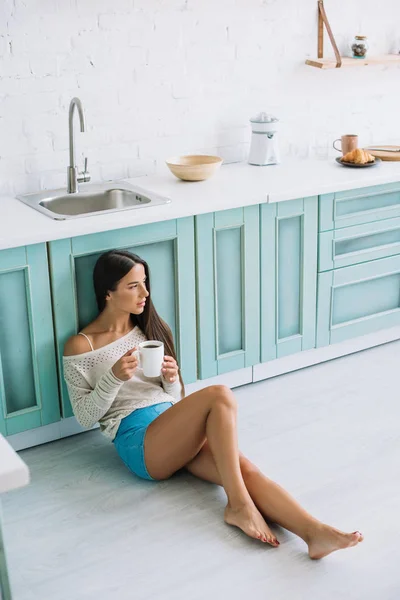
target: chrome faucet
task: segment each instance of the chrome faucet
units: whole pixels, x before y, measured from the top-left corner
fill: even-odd
[[[87,169],[88,159],[85,157],[85,162],[84,171],[80,173],[75,165],[74,146],[74,137],[73,120],[75,107],[77,108],[80,122],[80,131],[85,132],[85,121],[81,102],[76,96],[70,101],[69,112],[69,151],[70,163],[67,170],[67,187],[68,193],[74,193],[78,192],[78,183],[86,182],[90,181],[90,175]]]

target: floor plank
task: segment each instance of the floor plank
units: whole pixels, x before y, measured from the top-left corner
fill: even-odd
[[[239,437],[241,449],[271,477],[281,483],[316,517],[344,530],[362,530],[366,540],[356,548],[338,552],[321,561],[310,561],[303,541],[279,527],[272,527],[282,543],[279,549],[267,547],[223,523],[224,490],[183,473],[166,482],[152,483],[133,477],[119,461],[111,444],[96,430],[21,452],[32,473],[32,485],[4,496],[5,533],[11,576],[16,600],[96,600],[100,597],[106,600],[186,600],[253,597],[298,600],[314,597],[318,599],[397,600],[400,596],[400,574],[398,566],[400,483],[399,375],[400,341],[234,390],[239,402]]]

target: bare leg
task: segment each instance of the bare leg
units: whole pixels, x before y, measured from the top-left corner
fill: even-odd
[[[315,559],[323,557],[336,550],[356,545],[363,540],[363,536],[359,532],[345,533],[322,523],[305,511],[296,500],[292,497],[279,485],[265,476],[250,460],[240,453],[240,465],[245,484],[254,502],[264,517],[280,525],[301,537],[308,544],[310,557]],[[221,485],[221,479],[209,445],[206,441],[198,455],[186,465],[187,470],[198,477]]]
[[[227,494],[228,501],[224,517],[226,522],[239,527],[249,536],[277,545],[276,538],[271,532],[254,503],[244,483],[240,467],[237,441],[236,418],[237,407],[235,398],[230,389],[223,386],[210,386],[185,398],[163,413],[151,423],[146,433],[144,445],[146,466],[151,476],[157,479],[165,479],[184,466],[196,456],[207,438],[220,476],[221,482]]]

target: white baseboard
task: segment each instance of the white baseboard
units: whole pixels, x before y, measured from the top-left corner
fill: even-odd
[[[253,382],[253,371],[252,367],[249,367],[227,373],[203,380],[199,380],[191,384],[185,385],[186,396],[187,395],[204,388],[213,385],[225,385],[231,388],[238,387]]]
[[[263,380],[330,360],[379,345],[400,339],[400,327],[395,327],[322,348],[313,349],[250,367],[231,372],[211,378],[194,382],[185,386],[187,395],[211,385],[222,384],[232,388]],[[87,431],[79,425],[74,416],[55,423],[9,436],[7,440],[16,451],[31,447]],[[99,426],[95,425],[93,429]]]
[[[295,354],[253,366],[253,382],[262,380],[324,362],[392,341],[400,339],[400,327],[396,327],[369,334],[325,347],[313,349],[301,352]]]
[[[77,421],[75,417],[70,417],[61,420],[58,422],[19,433],[8,436],[7,440],[16,451],[46,443],[87,431],[89,431],[82,427]],[[99,428],[98,423],[92,428],[94,429]]]

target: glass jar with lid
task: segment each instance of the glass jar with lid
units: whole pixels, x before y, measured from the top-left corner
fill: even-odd
[[[367,40],[367,36],[361,35],[356,35],[351,43],[351,47],[352,57],[355,58],[363,59],[366,57],[369,47],[369,45]]]

